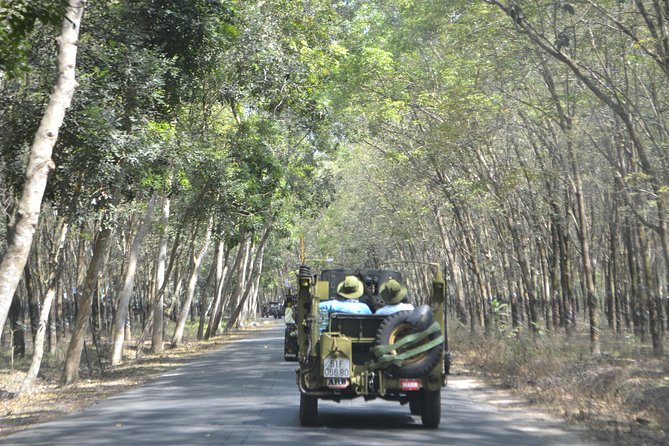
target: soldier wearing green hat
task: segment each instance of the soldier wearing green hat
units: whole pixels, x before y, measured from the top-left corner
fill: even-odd
[[[350,274],[341,282],[337,285],[337,294],[336,299],[320,302],[319,307],[320,310],[326,310],[330,313],[338,312],[356,314],[371,314],[371,310],[367,304],[358,301],[364,291],[363,285],[359,278]]]
[[[385,306],[377,310],[375,314],[386,315],[400,311],[413,310],[414,306],[411,304],[406,302],[407,288],[395,279],[390,279],[382,284],[379,290],[379,293],[381,297],[386,304]]]

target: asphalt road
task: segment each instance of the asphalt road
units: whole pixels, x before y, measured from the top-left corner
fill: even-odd
[[[558,421],[525,409],[511,409],[514,403],[494,401],[494,395],[463,383],[463,378],[458,378],[442,392],[442,420],[439,430],[422,429],[420,417],[411,417],[408,406],[380,400],[366,402],[361,399],[339,403],[319,401],[319,426],[312,428],[301,427],[298,419],[299,395],[295,382],[295,363],[282,361],[283,325],[272,322],[271,328],[173,370],[153,381],[98,403],[88,409],[1,439],[1,445],[83,445],[326,445],[468,445],[512,445],[517,446],[594,444],[569,431]]]

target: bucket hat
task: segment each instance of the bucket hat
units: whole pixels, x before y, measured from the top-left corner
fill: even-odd
[[[379,293],[385,303],[390,305],[400,303],[407,293],[407,288],[403,285],[394,279],[390,279],[382,284],[380,288]]]
[[[349,299],[356,299],[360,297],[363,293],[363,285],[361,281],[355,276],[349,275],[343,281],[338,284],[337,289],[337,293],[343,297]]]

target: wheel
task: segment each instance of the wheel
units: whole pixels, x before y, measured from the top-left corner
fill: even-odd
[[[311,426],[316,424],[318,416],[318,398],[310,395],[300,394],[300,411],[299,413],[301,425],[306,426]]]
[[[417,378],[423,376],[434,368],[439,362],[442,352],[442,343],[427,351],[420,353],[403,361],[401,366],[391,365],[385,369],[386,373],[392,377],[401,378]],[[392,345],[402,338],[415,332],[414,326],[407,321],[413,311],[401,311],[390,315],[380,324],[376,339],[376,345]],[[426,343],[440,336],[439,332],[431,334],[421,342]],[[391,351],[392,354],[399,354],[413,348],[409,347]]]
[[[436,428],[439,426],[441,417],[441,390],[431,391],[423,390],[420,401],[420,412],[422,424],[426,428]]]
[[[413,398],[409,401],[410,413],[413,415],[421,415],[421,400],[417,398]]]

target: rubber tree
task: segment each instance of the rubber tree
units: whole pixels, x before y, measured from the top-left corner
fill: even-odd
[[[58,38],[59,46],[57,58],[57,78],[54,90],[50,97],[31,147],[22,194],[16,208],[16,216],[8,238],[7,249],[0,264],[0,327],[4,327],[11,303],[28,257],[39,218],[42,201],[49,173],[55,166],[52,160],[52,152],[58,138],[58,134],[67,110],[70,106],[77,84],[75,77],[79,32],[85,4],[84,0],[73,0],[68,4],[62,24],[61,32]]]
[[[41,309],[38,329],[34,339],[33,355],[30,367],[17,393],[18,397],[29,395],[32,392],[33,386],[39,372],[44,352],[44,344],[48,321],[57,291],[57,282],[62,271],[62,261],[61,254],[68,231],[69,226],[66,222],[64,218],[60,217],[57,231],[58,237],[58,243],[54,244],[52,248],[50,263],[50,271],[47,283],[47,290]]]
[[[583,32],[585,42],[592,42],[593,46],[587,52],[598,52],[601,44],[590,36],[599,36],[598,30],[587,29],[593,22],[581,23],[576,16],[576,8],[584,7],[588,14],[595,14],[607,23],[628,41],[628,47],[639,47],[651,63],[660,67],[665,83],[669,72],[666,57],[669,51],[667,44],[666,8],[639,0],[614,12],[600,2],[590,1],[576,7],[568,2],[558,4],[547,13],[538,12],[530,2],[506,2],[495,0],[485,1],[498,8],[512,21],[514,29],[523,35],[535,46],[556,61],[568,68],[577,79],[619,119],[629,139],[633,162],[643,173],[652,191],[652,198],[656,211],[656,222],[651,221],[636,213],[642,223],[648,225],[660,237],[665,269],[665,282],[669,276],[669,216],[666,189],[666,152],[657,141],[666,138],[666,127],[652,125],[658,118],[655,111],[649,116],[638,112],[639,108],[634,97],[625,94],[628,90],[623,83],[627,79],[615,77],[607,66],[599,66],[599,60],[609,61],[605,58],[588,60],[579,53],[570,52]],[[625,169],[614,161],[612,167],[617,170],[621,180],[627,177]],[[593,316],[596,309],[595,297],[589,295],[588,305]],[[631,210],[637,209],[636,203],[628,199]],[[593,340],[593,354],[598,352],[597,342]],[[653,350],[660,353],[663,349],[657,343]],[[647,41],[639,36],[646,34],[653,37]],[[651,103],[649,109],[656,110],[655,104]],[[658,336],[653,342],[662,342]],[[596,338],[596,328],[591,336]],[[649,82],[644,88],[652,88]],[[654,312],[654,307],[649,307],[649,311]],[[546,29],[548,34],[539,30]],[[635,22],[635,16],[641,20]],[[631,22],[625,22],[631,16]],[[615,157],[608,158],[617,161]]]
[[[124,275],[121,284],[121,288],[117,294],[117,306],[113,324],[111,361],[112,365],[117,365],[122,362],[125,327],[127,320],[130,300],[133,292],[135,280],[142,242],[152,227],[157,193],[154,192],[148,202],[146,210],[141,223],[133,239],[131,247],[128,253],[127,263],[125,267]]]
[[[190,271],[187,283],[185,298],[178,316],[175,329],[172,338],[171,343],[173,347],[178,347],[182,342],[186,323],[191,309],[191,305],[200,271],[200,267],[209,247],[211,239],[213,222],[210,217],[204,237],[198,250],[197,244],[198,240],[197,235],[197,231],[193,231],[191,239],[191,248]]]

